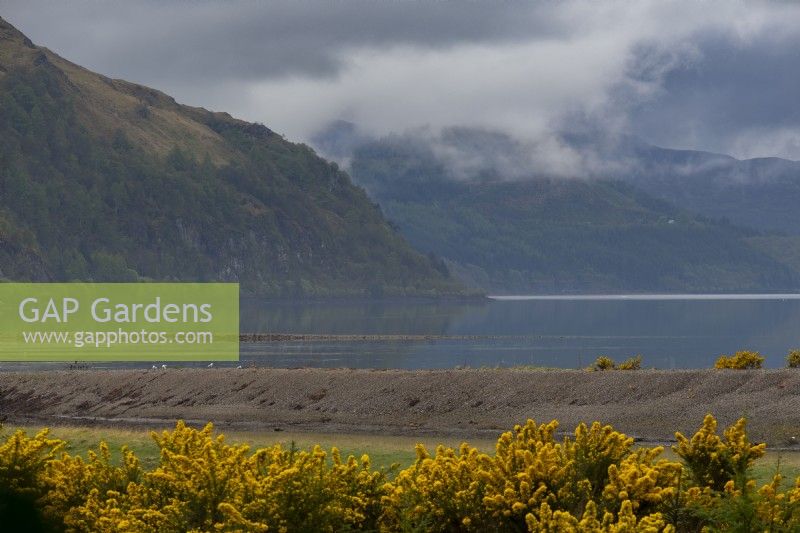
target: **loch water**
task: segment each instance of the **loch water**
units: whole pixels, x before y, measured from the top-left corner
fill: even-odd
[[[672,295],[508,296],[466,301],[402,299],[293,302],[243,298],[240,303],[240,329],[242,333],[297,335],[291,340],[240,343],[239,362],[216,362],[214,367],[257,366],[295,368],[305,367],[405,369],[525,367],[587,368],[600,354],[619,360],[641,354],[644,368],[710,368],[718,356],[745,349],[758,351],[766,357],[765,367],[783,367],[788,350],[800,347],[800,294],[770,294],[766,295]],[[71,363],[4,363],[0,363],[0,371],[72,368]],[[80,362],[77,368],[151,368],[153,362]],[[170,363],[168,367],[208,366],[206,361]]]
[[[762,352],[768,367],[783,367],[788,350],[800,346],[800,295],[683,295],[527,296],[498,297],[476,302],[430,301],[368,301],[296,303],[243,300],[241,312],[242,331],[332,335],[344,335],[341,339],[241,344],[241,361],[261,366],[296,367],[408,368],[501,367],[520,366],[584,368],[600,354],[620,359],[642,354],[645,367],[670,368],[709,368],[720,354],[746,349]],[[351,340],[349,335],[393,335],[395,340]]]

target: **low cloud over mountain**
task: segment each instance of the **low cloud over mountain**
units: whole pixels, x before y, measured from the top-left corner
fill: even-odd
[[[461,125],[499,130],[546,148],[567,165],[574,163],[559,142],[557,132],[579,128],[634,135],[659,145],[727,153],[739,157],[772,156],[800,159],[800,111],[794,103],[800,87],[800,71],[796,68],[800,39],[800,4],[773,2],[677,1],[495,3],[270,1],[140,3],[79,1],[62,4],[40,0],[3,2],[3,15],[35,40],[101,73],[153,85],[176,95],[179,101],[231,110],[240,117],[265,123],[295,139],[305,140],[333,119],[351,120],[377,135],[426,127],[436,130]]]

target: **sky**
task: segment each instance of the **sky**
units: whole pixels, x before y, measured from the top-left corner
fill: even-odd
[[[584,1],[578,0],[464,2],[391,0],[204,1],[0,0],[0,14],[34,41],[91,70],[157,88],[184,102],[260,122],[294,140],[306,141],[332,120],[348,120],[374,136],[423,128],[433,131],[455,126],[477,127],[500,131],[557,151],[561,132],[590,131],[603,135],[633,135],[660,146],[715,151],[741,158],[777,156],[800,160],[800,3],[697,0]]]

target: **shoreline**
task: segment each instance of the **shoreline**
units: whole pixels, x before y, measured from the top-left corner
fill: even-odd
[[[0,416],[5,424],[169,427],[179,418],[198,425],[210,421],[222,430],[227,428],[248,430],[456,437],[466,439],[491,438],[530,418],[542,423],[558,418],[561,432],[571,432],[578,423],[599,420],[644,442],[665,443],[674,441],[674,432],[694,433],[708,411],[716,415],[721,429],[745,415],[752,438],[778,448],[794,449],[800,437],[800,371],[794,369],[756,370],[649,370],[592,372],[576,370],[478,369],[450,370],[382,370],[249,368],[243,369],[186,369],[165,370],[105,370],[25,371],[0,374]]]

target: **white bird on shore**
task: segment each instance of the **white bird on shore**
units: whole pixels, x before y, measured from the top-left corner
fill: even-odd
[[[239,365],[235,368],[240,369],[242,369],[242,367],[243,366]]]
[[[166,370],[167,369],[167,365],[166,364],[162,364],[161,366],[162,370]]]
[[[154,370],[158,370],[157,369],[156,365],[152,365],[152,369]]]
[[[213,368],[214,364],[212,361],[211,363],[209,363],[207,367],[209,368]]]

